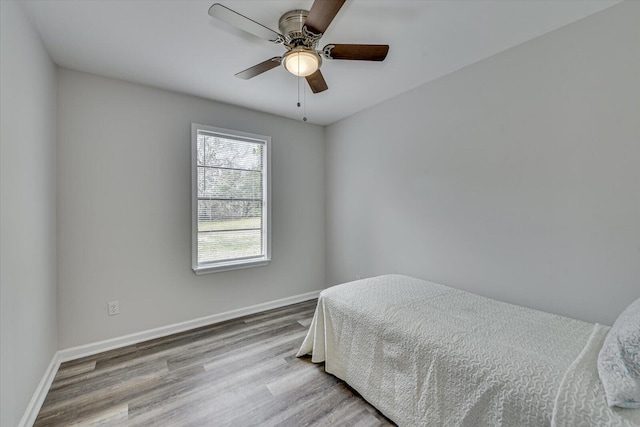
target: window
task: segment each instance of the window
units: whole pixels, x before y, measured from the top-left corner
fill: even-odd
[[[270,137],[200,125],[192,123],[192,268],[196,274],[265,265],[270,261],[270,230],[269,175]]]

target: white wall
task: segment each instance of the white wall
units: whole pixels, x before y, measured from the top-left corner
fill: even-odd
[[[18,424],[37,386],[44,374],[57,348],[56,295],[56,154],[56,69],[19,3],[0,0],[0,239],[0,426],[14,426]]]
[[[304,293],[324,288],[324,128],[202,99],[64,69],[59,69],[58,198],[58,274],[60,347],[65,348],[106,339]],[[272,136],[272,261],[268,266],[197,276],[191,271],[190,122]],[[120,315],[107,317],[106,304],[112,300],[120,300]]]
[[[403,273],[455,286],[499,299],[595,322],[610,323],[631,300],[640,297],[640,24],[640,2],[625,2],[435,81],[327,127],[327,279],[329,284],[385,273]]]

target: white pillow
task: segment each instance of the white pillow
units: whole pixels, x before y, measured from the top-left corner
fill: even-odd
[[[623,408],[640,408],[640,299],[637,299],[622,312],[609,332],[599,353],[597,366],[600,379],[604,387],[608,405],[612,407],[617,406]]]

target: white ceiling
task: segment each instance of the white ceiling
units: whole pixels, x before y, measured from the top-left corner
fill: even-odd
[[[246,81],[234,77],[235,73],[282,53],[284,48],[259,39],[212,18],[206,12],[215,1],[147,0],[32,0],[24,2],[54,61],[60,66],[190,94],[296,119],[302,119],[302,110],[296,107],[298,80],[280,67]],[[446,0],[442,1],[348,0],[321,40],[320,46],[331,43],[357,43],[390,44],[390,52],[385,62],[337,61],[325,60],[321,68],[330,90],[314,95],[306,88],[306,112],[309,122],[322,125],[329,124],[444,75],[611,6],[620,0]],[[287,10],[311,8],[312,0],[218,0],[224,5],[277,31],[278,18]]]

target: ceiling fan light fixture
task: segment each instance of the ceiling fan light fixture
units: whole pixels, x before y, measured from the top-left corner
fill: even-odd
[[[288,11],[281,16],[279,22],[280,33],[218,3],[213,4],[209,10],[209,15],[243,31],[286,48],[286,53],[282,56],[273,57],[235,74],[240,79],[248,80],[277,67],[281,64],[287,71],[296,76],[305,78],[314,95],[327,90],[328,86],[320,70],[323,56],[327,59],[369,61],[383,61],[386,57],[389,49],[389,45],[367,44],[327,44],[322,51],[318,51],[318,43],[346,0],[313,0],[310,10],[297,9]]]
[[[309,76],[317,71],[321,64],[321,58],[315,51],[300,47],[296,47],[285,54],[282,61],[285,68],[292,74],[296,76],[303,77]]]

